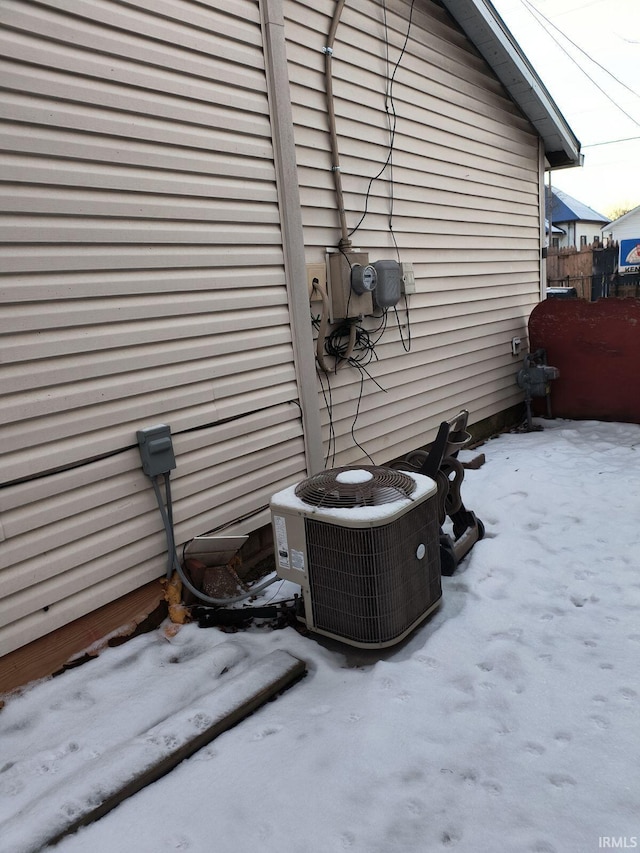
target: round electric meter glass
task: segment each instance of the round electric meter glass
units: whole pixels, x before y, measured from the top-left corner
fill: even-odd
[[[372,265],[368,265],[363,268],[362,273],[362,284],[365,290],[371,291],[375,288],[377,281],[377,274],[375,269]]]
[[[364,266],[359,264],[354,264],[351,270],[351,284],[352,288],[357,294],[361,294],[373,291],[377,284],[377,273],[374,265],[368,265]]]

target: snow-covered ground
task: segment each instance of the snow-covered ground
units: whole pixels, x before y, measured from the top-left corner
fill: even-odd
[[[587,853],[605,848],[640,848],[640,425],[542,420],[544,432],[504,435],[483,445],[486,465],[466,472],[463,488],[464,503],[483,520],[487,533],[451,578],[443,578],[443,606],[402,645],[377,654],[302,636],[291,627],[277,632],[258,627],[232,634],[188,624],[173,635],[168,626],[103,652],[96,660],[10,697],[0,716],[0,851],[14,853],[46,835],[52,807],[65,813],[77,798],[110,781],[107,754],[135,755],[147,730],[245,670],[272,650],[283,649],[307,662],[307,677],[94,824],[57,844],[59,853],[160,853],[166,851],[237,853],[428,853]],[[285,592],[271,586],[263,598]]]

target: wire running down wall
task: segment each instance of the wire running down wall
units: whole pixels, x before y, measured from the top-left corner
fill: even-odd
[[[410,299],[411,352],[407,353],[401,342],[398,321],[406,341],[409,331],[402,302],[389,316],[387,328],[367,369],[384,390],[365,377],[355,430],[357,440],[379,465],[425,442],[441,422],[462,407],[469,409],[474,423],[520,402],[510,348],[512,336],[526,336],[526,318],[540,296],[540,169],[538,137],[474,48],[438,3],[420,0],[412,4],[396,0],[354,0],[345,4],[337,30],[332,60],[333,91],[347,222],[351,231],[368,211],[352,238],[353,247],[369,252],[371,259],[398,258],[413,264],[417,291]],[[336,4],[285,0],[285,20],[307,263],[323,260],[325,248],[338,245],[340,231],[332,174],[325,97],[323,48]],[[331,413],[323,400],[325,441],[329,442],[330,416],[336,437],[335,464],[349,464],[364,459],[352,433],[362,376],[356,369],[342,369],[331,375]]]

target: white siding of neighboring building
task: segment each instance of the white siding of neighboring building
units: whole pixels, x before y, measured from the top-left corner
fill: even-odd
[[[558,235],[558,248],[574,248],[579,249],[584,245],[591,245],[601,239],[601,231],[602,223],[598,222],[574,221],[566,223],[556,223],[566,234]]]
[[[576,248],[579,248],[583,245],[592,245],[601,239],[601,223],[597,222],[578,222],[576,225]]]
[[[640,206],[639,206],[618,219],[602,227],[601,231],[602,237],[611,239],[617,242],[628,239],[637,239],[640,235]]]
[[[616,220],[603,227],[601,232],[603,239],[613,240],[619,244],[624,240],[631,240],[640,243],[640,205]],[[619,245],[619,258],[620,268],[624,270],[628,249],[622,257],[623,246]],[[635,268],[635,264],[626,267],[627,271]],[[630,274],[635,278],[635,273]]]
[[[285,272],[258,0],[202,4],[173,0],[136,0],[132,3],[7,0],[0,5],[2,95],[2,243],[0,250],[2,325],[0,544],[0,655],[10,651],[164,574],[166,556],[162,525],[151,486],[140,467],[135,430],[163,421],[171,426],[178,463],[173,488],[177,542],[247,517],[246,530],[268,522],[267,503],[273,491],[307,471]]]
[[[418,293],[409,297],[411,348],[405,353],[393,309],[368,371],[384,390],[365,375],[360,402],[361,374],[349,366],[330,376],[330,406],[324,406],[325,446],[335,434],[337,453],[328,456],[336,464],[348,464],[365,459],[355,440],[380,464],[429,440],[440,421],[467,407],[473,423],[522,401],[515,380],[518,365],[511,355],[511,337],[526,338],[527,315],[540,296],[540,205],[542,188],[538,138],[470,44],[440,6],[428,0],[415,3],[406,49],[394,74],[409,27],[410,4],[391,0],[385,4],[368,0],[354,0],[345,5],[334,46],[333,83],[347,221],[352,229],[368,205],[367,217],[352,239],[353,246],[369,252],[370,260],[397,257],[389,227],[391,204],[393,229],[401,260],[413,263]],[[340,234],[333,183],[326,113],[323,52],[335,3],[285,0],[286,30],[307,263],[322,261],[325,247],[337,246]],[[388,168],[366,196],[370,179],[379,173],[389,154],[389,132],[384,93],[391,75],[397,124],[393,150],[393,173]],[[405,344],[409,333],[403,301],[396,306]],[[374,329],[374,319],[364,323]]]

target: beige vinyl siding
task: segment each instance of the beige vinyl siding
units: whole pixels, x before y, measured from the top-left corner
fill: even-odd
[[[123,453],[37,480],[9,487],[0,491],[0,503],[5,539],[2,548],[3,599],[0,603],[0,648],[9,651],[74,619],[79,613],[93,610],[157,577],[164,567],[165,542],[153,493],[139,467],[138,450],[131,448]],[[269,522],[266,507],[272,493],[298,475],[304,452],[301,436],[288,403],[211,428],[177,435],[174,442],[179,465],[173,488],[177,541],[189,539],[194,528],[202,532],[242,517],[248,508],[255,513],[252,524]],[[240,449],[237,436],[243,436]]]
[[[338,450],[328,458],[331,463],[348,464],[365,459],[354,438],[381,464],[431,439],[439,422],[466,407],[473,423],[522,401],[515,380],[518,365],[509,352],[512,336],[526,337],[526,320],[540,293],[539,151],[537,135],[512,103],[490,70],[442,8],[430,0],[416,0],[406,50],[394,77],[393,98],[397,121],[393,152],[393,229],[401,260],[413,263],[418,293],[409,297],[411,348],[406,354],[399,336],[395,311],[389,311],[387,329],[376,347],[377,358],[366,368],[386,392],[365,376],[360,403],[361,374],[347,367],[330,376],[332,427]],[[370,259],[397,258],[389,228],[391,173],[389,169],[366,192],[370,179],[380,171],[388,156],[390,139],[384,99],[387,75],[392,73],[407,34],[411,6],[401,0],[354,0],[344,6],[333,49],[333,83],[347,224],[353,229],[367,207],[367,215],[352,240],[355,247],[369,252]],[[324,246],[337,246],[340,234],[332,176],[324,87],[324,48],[335,4],[285,0],[286,31],[307,261],[316,262],[324,257]],[[405,342],[409,339],[403,300],[396,306]],[[329,413],[324,406],[323,426],[326,448],[329,440]],[[373,330],[378,323],[370,318],[364,325]]]
[[[0,227],[2,368],[0,430],[3,487],[0,491],[0,655],[8,652],[164,574],[166,560],[164,535],[151,484],[141,471],[135,430],[161,422],[171,425],[177,460],[172,489],[177,542],[228,525],[248,531],[268,521],[267,500],[278,487],[306,474],[306,461],[287,290],[258,0],[196,4],[179,0],[128,3],[7,0],[0,5],[2,193]]]

